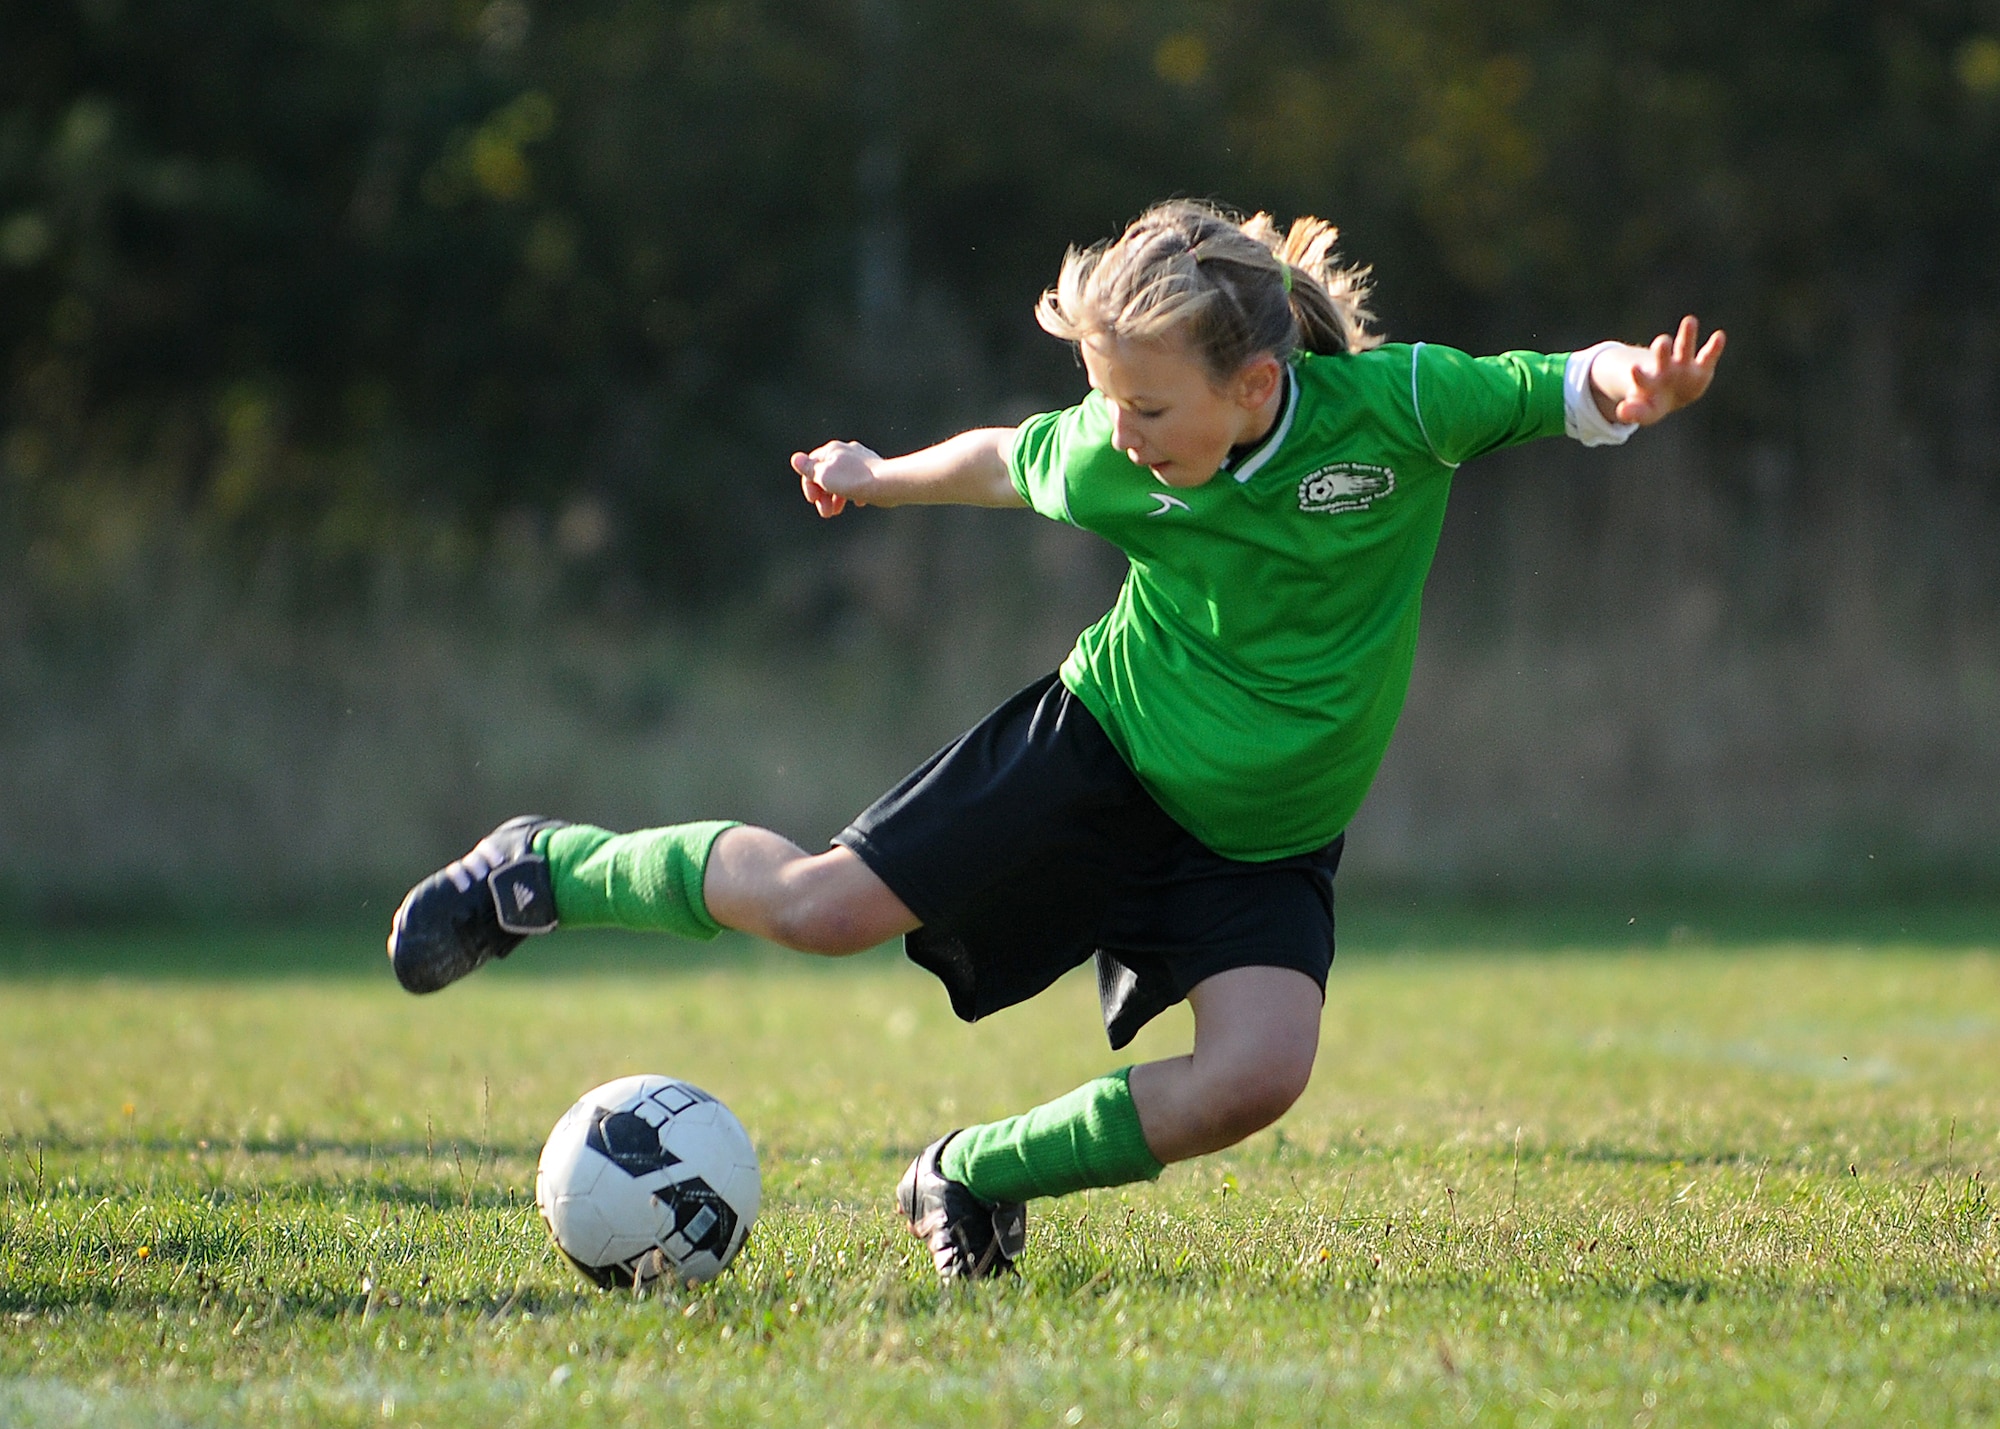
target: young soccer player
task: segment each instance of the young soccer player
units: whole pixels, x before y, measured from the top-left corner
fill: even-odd
[[[1094,954],[1105,1027],[1115,1051],[1162,1010],[1186,998],[1196,1019],[1192,1054],[1119,1070],[1016,1117],[952,1132],[920,1153],[897,1187],[897,1206],[946,1279],[999,1274],[1023,1251],[1026,1200],[1157,1177],[1166,1164],[1230,1146],[1277,1120],[1308,1084],[1334,945],[1333,884],[1346,829],[1383,755],[1408,687],[1422,588],[1458,465],[1496,448],[1563,432],[1588,444],[1618,442],[1704,393],[1724,345],[1720,331],[1701,344],[1694,318],[1642,348],[1609,341],[1575,354],[1475,357],[1438,345],[1385,345],[1369,328],[1364,271],[1339,266],[1331,226],[1307,217],[1281,233],[1265,214],[1246,221],[1205,205],[1177,201],[1152,208],[1114,241],[1070,254],[1036,314],[1045,330],[1076,345],[1093,389],[1079,405],[891,459],[845,441],[793,456],[805,498],[826,518],[851,505],[942,503],[1019,507],[1099,533],[1127,553],[1131,569],[1112,610],[1082,635],[1062,668],[1016,695],[886,794],[816,855],[765,829],[711,821],[624,834],[532,816],[511,820],[406,897],[388,941],[396,975],[411,992],[433,991],[554,927],[620,926],[709,937],[726,926],[814,954],[848,955],[902,934],[909,957],[941,978],[960,1017],[972,1020],[1031,997]]]

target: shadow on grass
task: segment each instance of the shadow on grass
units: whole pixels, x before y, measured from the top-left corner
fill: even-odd
[[[1597,1144],[1575,1147],[1552,1147],[1537,1149],[1537,1157],[1573,1163],[1652,1166],[1670,1169],[1681,1167],[1726,1167],[1749,1171],[1768,1161],[1769,1157],[1742,1151],[1719,1150],[1695,1151],[1659,1151]]]
[[[464,1143],[378,1142],[317,1138],[280,1142],[223,1143],[164,1137],[82,1138],[54,1135],[42,1139],[0,1138],[7,1192],[38,1204],[53,1194],[69,1202],[129,1197],[135,1177],[105,1170],[102,1163],[137,1157],[150,1194],[160,1185],[172,1186],[191,1201],[213,1207],[278,1204],[298,1201],[491,1211],[520,1208],[522,1189],[511,1180],[495,1182],[500,1163],[527,1164],[539,1156],[541,1146],[517,1141],[475,1147]],[[274,1185],[267,1176],[285,1162],[302,1163],[283,1166],[285,1182]],[[239,1158],[250,1160],[253,1170],[246,1180]],[[327,1157],[318,1175],[310,1162]],[[412,1175],[420,1162],[425,1173]]]
[[[197,1161],[234,1154],[262,1158],[344,1156],[360,1160],[424,1159],[448,1167],[454,1159],[538,1158],[543,1147],[538,1141],[470,1141],[460,1138],[421,1140],[377,1140],[316,1137],[276,1140],[261,1139],[227,1140],[119,1134],[94,1137],[53,1130],[44,1136],[0,1135],[0,1153],[31,1157],[37,1152],[106,1154],[112,1152],[180,1153]]]
[[[314,927],[219,926],[213,929],[15,929],[0,931],[0,982],[60,982],[128,979],[190,983],[331,980],[373,985],[386,992],[396,991],[379,927],[334,925]],[[514,982],[590,976],[669,977],[781,967],[795,973],[833,975],[843,967],[901,964],[900,945],[888,945],[849,959],[810,958],[745,936],[731,933],[705,944],[661,935],[595,930],[531,942],[506,960],[480,971],[481,982]]]
[[[233,1284],[211,1277],[190,1277],[172,1290],[149,1290],[128,1286],[78,1284],[64,1287],[0,1286],[0,1314],[18,1318],[69,1313],[80,1310],[148,1315],[159,1309],[183,1309],[199,1305],[229,1316],[257,1312],[271,1317],[271,1325],[283,1332],[285,1320],[310,1319],[332,1323],[344,1320],[371,1321],[383,1315],[419,1316],[433,1320],[470,1315],[489,1322],[526,1312],[539,1316],[570,1311],[601,1298],[602,1293],[580,1285],[573,1291],[544,1286],[502,1294],[460,1297],[390,1294],[372,1297],[365,1293],[332,1293],[323,1288]]]
[[[1766,1281],[1747,1286],[1704,1277],[1657,1277],[1623,1298],[1676,1306],[1728,1301],[1732,1297],[1786,1295],[1826,1302],[1859,1294],[1886,1309],[1931,1309],[1947,1307],[1985,1314],[2000,1313],[2000,1290],[1968,1286],[1947,1279],[1918,1283],[1784,1285]]]
[[[333,1178],[323,1181],[298,1179],[279,1189],[260,1182],[248,1185],[189,1180],[182,1187],[188,1194],[187,1203],[219,1211],[235,1207],[307,1206],[348,1210],[361,1206],[381,1206],[447,1212],[515,1212],[532,1204],[532,1192],[515,1186],[492,1184],[490,1167],[467,1174],[481,1176],[483,1184],[466,1186],[446,1167],[440,1169],[435,1182],[418,1182],[400,1178],[383,1179]],[[69,1200],[130,1196],[130,1182],[79,1179],[67,1192]]]
[[[229,1259],[211,1258],[162,1286],[84,1277],[55,1285],[22,1278],[0,1287],[0,1314],[23,1320],[83,1311],[151,1317],[156,1311],[193,1308],[251,1320],[250,1333],[294,1320],[366,1324],[388,1317],[497,1323],[526,1311],[539,1318],[578,1311],[620,1294],[564,1283],[553,1250],[532,1284],[525,1271],[513,1287],[453,1296],[416,1279],[385,1279],[372,1292],[320,1282],[298,1283],[240,1271]],[[1825,1307],[1857,1301],[1882,1311],[1947,1310],[2000,1317],[2000,1291],[1945,1279],[1877,1282],[1765,1276],[1749,1280],[1704,1276],[1650,1276],[1623,1282],[1583,1279],[1564,1284],[1519,1285],[1460,1272],[1398,1279],[1394,1293],[1406,1306],[1429,1299],[1549,1308],[1651,1305],[1682,1310],[1714,1305]],[[1183,1271],[1168,1265],[1118,1268],[1108,1261],[1078,1258],[1039,1268],[1030,1278],[956,1289],[941,1287],[925,1273],[877,1275],[814,1301],[818,1316],[840,1318],[867,1306],[930,1319],[985,1315],[999,1302],[1072,1307],[1115,1292],[1138,1300],[1208,1295],[1229,1281],[1230,1270]],[[727,1278],[710,1286],[641,1297],[662,1301],[662,1314],[691,1309],[695,1299],[714,1299],[717,1321],[751,1323],[798,1291],[795,1286],[750,1284]],[[1255,1287],[1274,1301],[1308,1298],[1348,1304],[1359,1315],[1378,1302],[1382,1286],[1365,1277],[1357,1283]]]

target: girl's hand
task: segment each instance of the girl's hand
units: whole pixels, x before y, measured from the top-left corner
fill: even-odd
[[[838,516],[849,504],[864,505],[875,480],[873,463],[882,460],[875,452],[857,443],[834,440],[807,453],[794,453],[790,463],[800,477],[803,495],[823,519]]]
[[[916,452],[886,459],[857,442],[831,441],[807,453],[794,453],[790,463],[800,478],[803,495],[824,519],[838,515],[849,505],[893,507],[909,504],[959,504],[993,507],[1019,507],[1026,504],[1013,485],[1005,453],[1014,436],[1013,428],[985,428],[968,431]]]
[[[1699,399],[1706,392],[1727,339],[1720,329],[1697,347],[1701,331],[1696,317],[1684,316],[1674,336],[1658,335],[1646,348],[1622,344],[1602,350],[1591,365],[1591,384],[1597,405],[1609,420],[1649,426],[1672,412]]]

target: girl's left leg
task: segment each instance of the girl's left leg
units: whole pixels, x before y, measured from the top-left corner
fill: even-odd
[[[940,1171],[985,1202],[1006,1203],[1156,1177],[1166,1164],[1231,1146],[1276,1121],[1307,1086],[1316,1053],[1324,994],[1311,977],[1290,968],[1249,966],[1227,970],[1200,983],[1188,996],[1197,1023],[1192,1053],[1115,1072],[1016,1117],[967,1129],[953,1136],[940,1155]]]
[[[1305,1091],[1315,1062],[1324,999],[1320,987],[1308,975],[1290,968],[1255,966],[1229,970],[1197,984],[1188,997],[1196,1018],[1194,1048],[1190,1055],[1136,1066],[1130,1074],[1131,1093],[1150,1148],[1166,1164],[1229,1147],[1277,1121]]]

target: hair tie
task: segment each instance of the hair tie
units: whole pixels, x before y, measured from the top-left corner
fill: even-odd
[[[1293,291],[1293,278],[1291,266],[1283,260],[1279,260],[1280,276],[1283,289],[1289,296]]]

